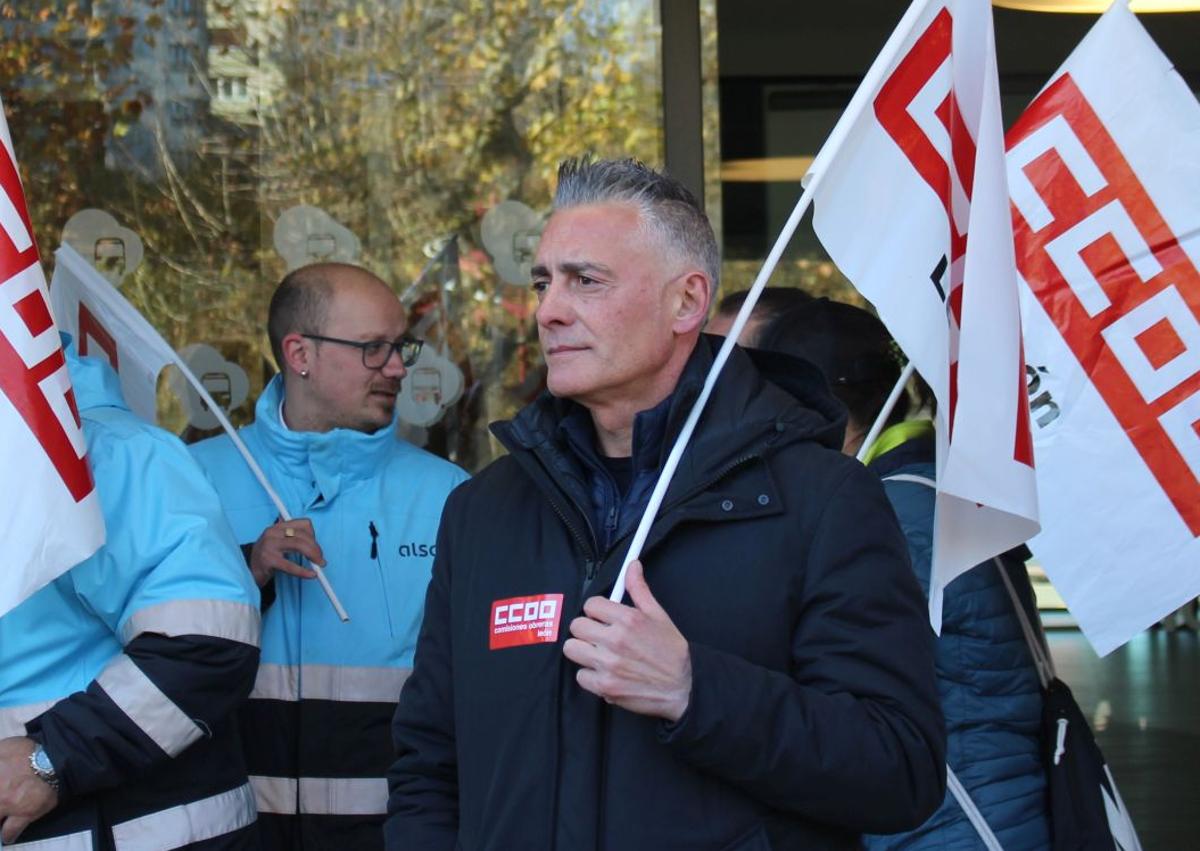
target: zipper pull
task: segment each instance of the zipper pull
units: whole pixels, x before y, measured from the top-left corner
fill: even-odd
[[[373,521],[369,521],[369,533],[371,537],[370,558],[373,560],[378,558],[378,548],[377,546],[378,532]]]
[[[1069,722],[1068,718],[1059,718],[1057,721],[1057,730],[1055,750],[1053,756],[1053,764],[1058,765],[1065,754],[1065,739]]]
[[[591,585],[596,576],[597,570],[597,561],[590,559],[585,559],[583,564],[585,572],[585,577],[581,585],[581,594],[586,597],[589,586]],[[582,597],[580,605],[582,609]]]

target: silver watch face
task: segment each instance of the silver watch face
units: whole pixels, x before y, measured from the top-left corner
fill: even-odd
[[[39,774],[53,776],[55,772],[54,768],[48,756],[42,747],[38,746],[34,750],[31,758],[36,769]]]

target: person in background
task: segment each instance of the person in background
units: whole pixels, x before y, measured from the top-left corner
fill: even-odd
[[[212,488],[178,439],[134,416],[123,401],[117,376],[105,360],[78,356],[66,337],[67,363],[106,528],[104,546],[0,618],[0,843],[6,849],[189,848],[198,851],[256,849],[254,801],[238,745],[232,713],[250,691],[259,656],[259,595],[249,577]]]
[[[385,773],[390,761],[389,724],[403,683],[411,667],[425,589],[436,550],[436,529],[447,494],[467,477],[459,468],[399,439],[395,432],[396,400],[408,367],[416,361],[422,343],[406,335],[406,313],[394,292],[367,269],[327,262],[288,273],[275,291],[269,307],[268,334],[280,371],[256,402],[256,421],[239,432],[294,519],[281,523],[276,508],[226,435],[190,447],[214,484],[264,600],[262,665],[247,705],[240,714],[242,738],[258,807],[260,836],[266,848],[379,848],[387,794]],[[350,619],[342,623],[301,558],[323,566]]]
[[[555,201],[531,270],[549,391],[493,432],[509,452],[453,494],[446,506],[415,664],[396,713],[386,841],[389,849],[657,849],[857,848],[861,832],[913,828],[935,810],[943,795],[944,757],[926,612],[896,523],[875,477],[841,454],[842,413],[814,372],[802,377],[756,364],[747,350],[735,347],[687,449],[641,556],[627,571],[627,604],[608,599],[664,461],[703,384],[721,341],[701,333],[719,271],[713,231],[693,195],[678,182],[635,161],[583,160],[561,165]]]
[[[767,287],[763,288],[738,341],[745,348],[754,348],[762,328],[781,312],[809,301],[813,297],[802,289],[791,287]],[[726,295],[718,304],[704,328],[705,333],[726,337],[750,290],[741,290]]]
[[[1032,624],[1038,622],[1033,590],[1024,565],[1029,553],[1022,547],[972,569],[945,588],[942,631],[936,642],[938,683],[948,736],[947,761],[1005,850],[1049,848],[1050,843],[1044,771],[1039,751],[1042,699],[1037,672],[1011,599],[999,571],[1004,570]],[[765,327],[758,342],[762,349],[803,358],[820,367],[832,391],[847,407],[849,418],[843,452],[855,455],[902,371],[897,349],[882,322],[867,310],[821,298],[780,314]],[[879,476],[906,536],[914,572],[927,595],[929,590],[934,517],[935,441],[932,421],[906,419],[910,400],[903,394],[888,418],[886,428],[864,456],[869,469]],[[937,812],[916,830],[898,835],[865,837],[868,849],[972,849],[985,847],[962,808],[949,792]]]

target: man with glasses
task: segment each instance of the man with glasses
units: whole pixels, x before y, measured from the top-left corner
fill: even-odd
[[[295,270],[282,280],[269,306],[268,335],[280,372],[268,385],[256,404],[256,421],[239,432],[294,519],[281,523],[276,509],[226,435],[196,444],[192,450],[214,483],[264,599],[262,662],[251,698],[241,714],[243,744],[260,815],[260,834],[266,848],[368,848],[382,846],[380,830],[388,795],[384,776],[392,751],[387,729],[402,685],[411,667],[442,507],[448,492],[467,477],[456,467],[404,442],[395,433],[396,401],[402,382],[421,351],[421,342],[406,335],[406,311],[386,283],[361,267],[323,262]],[[309,562],[321,565],[351,619],[342,624],[307,566]]]

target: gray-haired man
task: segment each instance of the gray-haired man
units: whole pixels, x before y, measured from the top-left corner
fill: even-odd
[[[839,452],[845,415],[816,374],[794,360],[758,364],[735,349],[685,455],[643,552],[627,574],[628,605],[606,600],[666,454],[696,398],[720,341],[700,335],[718,273],[717,246],[707,219],[686,188],[638,163],[583,160],[562,165],[555,203],[533,266],[539,333],[548,368],[548,393],[493,431],[510,452],[452,495],[446,506],[415,664],[397,712],[386,839],[390,848],[695,849],[857,847],[858,833],[895,831],[920,823],[942,800],[943,740],[923,598],[908,568],[904,541],[877,481]]]

